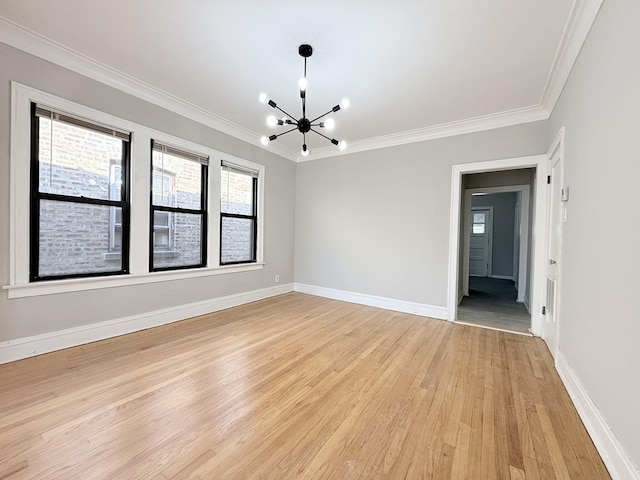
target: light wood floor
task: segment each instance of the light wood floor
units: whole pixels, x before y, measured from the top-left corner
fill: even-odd
[[[466,326],[294,293],[174,324],[0,366],[0,479],[173,479],[196,478],[227,479],[512,479],[605,479],[609,477],[553,367],[549,353],[540,339]]]
[[[516,302],[517,294],[514,282],[510,280],[481,277],[470,277],[469,291],[470,295],[464,297],[458,308],[458,320],[474,324],[524,333],[528,333],[531,326],[531,316],[522,303]]]

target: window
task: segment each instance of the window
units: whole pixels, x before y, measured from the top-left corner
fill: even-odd
[[[150,270],[154,271],[183,268],[206,267],[207,212],[206,204],[208,157],[192,153],[153,141],[152,145],[151,178],[150,251]]]
[[[31,164],[30,249],[29,274],[30,281],[128,273],[129,236],[128,231],[129,207],[128,182],[130,133],[103,126],[32,102],[31,107]]]
[[[478,213],[474,212],[473,214],[473,218],[472,233],[475,234],[480,234],[480,235],[485,233],[486,214],[482,212]]]
[[[9,230],[9,284],[4,287],[9,299],[204,277],[263,269],[263,198],[264,166],[171,135],[11,81],[10,201]],[[218,196],[222,194],[220,163],[224,159],[232,167],[231,184],[236,176],[246,180],[252,193],[240,202],[246,207],[225,210],[224,265],[220,263],[221,217]],[[228,182],[227,206],[233,205],[234,187]],[[211,158],[216,158],[216,169],[208,166]]]
[[[258,185],[258,172],[253,170],[229,163],[223,161],[221,167],[221,207],[220,258],[220,265],[256,262],[257,211]]]

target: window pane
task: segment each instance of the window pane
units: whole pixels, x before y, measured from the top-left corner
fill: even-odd
[[[479,224],[473,224],[473,234],[484,234],[485,232],[485,224],[481,223]]]
[[[221,263],[226,263],[250,261],[254,261],[254,221],[250,219],[222,217],[221,245]]]
[[[253,176],[229,170],[222,166],[221,175],[221,212],[226,213],[249,215],[254,215],[253,208]]]
[[[98,205],[80,204],[68,202],[42,200],[40,204],[39,265],[39,276],[69,275],[77,274],[120,271],[122,269],[121,248],[121,239],[114,239],[115,248],[110,248],[112,242],[111,235],[121,235],[121,232],[114,233],[110,232],[109,223],[113,208],[120,213],[121,208]]]
[[[202,165],[197,162],[154,150],[153,155],[153,205],[193,209],[197,210],[201,209],[201,186]]]
[[[122,200],[114,197],[115,187],[122,184],[121,166],[123,151],[123,141],[117,138],[55,120],[39,117],[39,192],[90,198]],[[121,190],[117,188],[118,196]]]
[[[154,240],[153,263],[153,268],[161,268],[187,266],[197,266],[202,264],[202,219],[201,215],[184,213],[172,213],[172,220],[173,236],[172,241],[168,238],[169,234],[169,229],[154,228]]]
[[[485,213],[474,213],[473,216],[473,223],[485,223]]]

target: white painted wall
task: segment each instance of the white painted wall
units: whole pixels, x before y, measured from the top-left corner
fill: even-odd
[[[452,165],[464,163],[532,155],[546,152],[548,135],[545,121],[530,124],[336,157],[299,164],[297,173],[295,278],[297,283],[447,308],[449,228]]]
[[[637,0],[605,1],[552,116],[548,140],[549,144],[561,127],[565,125],[565,185],[570,186],[570,198],[567,204],[567,219],[563,231],[560,302],[560,355],[584,390],[584,395],[612,429],[611,433],[636,466],[640,465],[640,375],[640,315],[635,299],[640,287],[640,259],[638,218],[640,165],[640,5]],[[636,469],[636,476],[621,475],[617,478],[640,478]]]
[[[7,290],[0,290],[0,347],[3,342],[125,318],[129,318],[148,312],[176,307],[273,287],[275,275],[280,275],[280,284],[293,284],[293,247],[295,188],[295,163],[183,117],[0,43],[0,207],[0,285],[9,284],[9,205],[10,81],[15,81],[75,102],[199,144],[207,146],[266,166],[264,247],[265,267],[261,270],[158,283],[7,300]]]

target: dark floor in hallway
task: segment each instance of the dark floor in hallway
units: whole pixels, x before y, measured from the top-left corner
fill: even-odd
[[[514,282],[510,280],[496,279],[485,277],[470,277],[469,296],[464,297],[458,308],[458,320],[462,322],[502,329],[525,333],[529,333],[531,317],[523,304],[516,302],[517,293]]]

